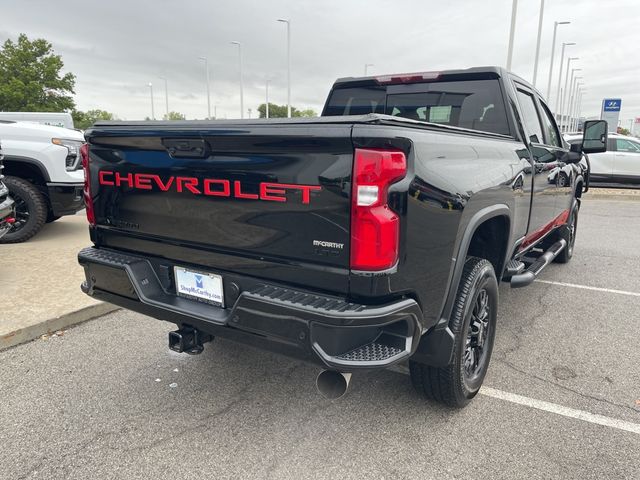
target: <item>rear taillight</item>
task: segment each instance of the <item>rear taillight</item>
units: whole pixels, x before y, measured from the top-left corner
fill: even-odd
[[[350,267],[355,270],[376,271],[392,268],[397,263],[399,252],[399,238],[400,224],[398,215],[388,206],[388,189],[391,184],[403,178],[406,174],[406,157],[402,151],[388,150],[355,149],[352,191],[351,246]]]
[[[89,146],[86,142],[80,148],[82,166],[84,173],[84,182],[83,195],[87,219],[90,225],[95,225],[95,215],[90,183],[91,183],[89,153]]]

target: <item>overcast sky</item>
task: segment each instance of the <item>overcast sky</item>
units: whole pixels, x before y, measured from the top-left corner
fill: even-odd
[[[99,108],[113,112],[123,119],[140,119],[150,115],[149,81],[153,83],[157,118],[165,112],[163,75],[168,79],[170,110],[182,112],[189,118],[205,118],[207,113],[204,65],[197,57],[207,56],[210,64],[212,104],[216,104],[218,117],[239,117],[238,50],[230,41],[243,42],[245,111],[264,102],[265,80],[271,78],[270,99],[276,103],[286,103],[286,27],[276,19],[291,18],[292,46],[292,102],[295,107],[320,109],[335,77],[363,75],[364,63],[372,63],[370,74],[448,69],[487,65],[505,65],[512,0],[233,0],[117,0],[101,1],[81,0],[0,0],[2,21],[0,40],[17,37],[19,33],[47,39],[64,59],[65,69],[77,75],[76,100],[79,110]],[[599,114],[602,98],[623,98],[621,118],[628,128],[628,119],[640,115],[640,0],[605,2],[598,0],[546,0],[540,61],[537,87],[546,95],[554,20],[569,20],[573,24],[559,27],[550,105],[554,108],[561,41],[578,43],[566,52],[581,58],[571,66],[582,69],[586,89],[583,113],[590,116]],[[531,82],[532,78],[540,0],[519,0],[512,70]]]

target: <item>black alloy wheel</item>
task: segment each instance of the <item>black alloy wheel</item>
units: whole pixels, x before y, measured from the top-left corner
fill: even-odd
[[[491,326],[490,322],[491,312],[491,306],[489,300],[489,293],[483,288],[478,292],[472,312],[467,333],[466,341],[463,359],[465,383],[474,383],[482,372],[485,370],[489,349],[487,347]]]
[[[9,195],[14,201],[15,221],[9,231],[0,239],[0,243],[18,243],[26,241],[40,231],[47,218],[48,210],[48,204],[46,199],[40,191],[37,186],[21,178],[10,176],[5,176],[4,181],[9,191]]]

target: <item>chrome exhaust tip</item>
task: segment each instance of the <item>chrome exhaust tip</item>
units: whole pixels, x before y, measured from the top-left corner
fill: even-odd
[[[333,370],[323,370],[318,375],[316,381],[316,386],[319,393],[326,398],[333,400],[341,398],[347,392],[352,374],[350,373],[344,373]]]

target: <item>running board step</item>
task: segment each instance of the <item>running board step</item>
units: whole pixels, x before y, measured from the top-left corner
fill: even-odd
[[[525,268],[525,264],[521,261],[515,259],[511,259],[508,263],[505,269],[504,276],[507,277],[512,277],[523,272]]]
[[[510,282],[512,288],[518,288],[530,285],[545,267],[549,265],[558,254],[566,247],[567,243],[565,239],[560,239],[532,263],[530,264],[528,268],[521,273],[512,276]]]

